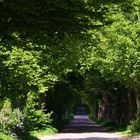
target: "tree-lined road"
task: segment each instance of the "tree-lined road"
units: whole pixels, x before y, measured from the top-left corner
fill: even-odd
[[[81,107],[77,109],[76,115],[75,115],[73,120],[67,125],[65,127],[62,131],[61,133],[56,134],[52,136],[45,136],[40,139],[42,140],[128,140],[131,138],[125,138],[123,137],[117,133],[109,132],[104,128],[94,122],[91,121],[88,117],[85,112],[85,109],[82,107]]]

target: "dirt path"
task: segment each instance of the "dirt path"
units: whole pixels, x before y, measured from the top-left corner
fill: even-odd
[[[86,114],[83,108],[80,108],[77,112],[77,113],[72,121],[67,125],[65,127],[62,131],[61,133],[56,134],[52,136],[47,136],[41,137],[41,140],[140,140],[140,138],[125,138],[120,135],[117,133],[108,132],[107,130],[94,122],[91,121]]]

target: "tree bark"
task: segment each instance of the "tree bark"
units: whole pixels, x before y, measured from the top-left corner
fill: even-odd
[[[128,117],[128,124],[129,124],[131,120],[136,118],[137,108],[136,98],[136,94],[134,90],[133,89],[129,89],[128,92],[128,103],[129,105],[128,114],[129,112]]]

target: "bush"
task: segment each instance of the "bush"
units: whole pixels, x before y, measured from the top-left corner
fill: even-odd
[[[132,133],[139,132],[140,132],[140,113],[136,115],[138,116],[136,118],[138,119],[131,121],[130,127],[129,125],[128,127],[128,131],[129,129]]]
[[[20,119],[23,115],[19,109],[12,109],[11,107],[11,103],[9,99],[6,99],[4,102],[3,106],[0,111],[0,131],[6,134],[10,134],[16,127],[16,125],[20,123]]]
[[[41,129],[48,126],[52,122],[51,115],[53,113],[49,113],[45,114],[43,110],[43,106],[40,108],[39,108],[37,100],[36,102],[37,97],[33,94],[35,93],[29,93],[27,99],[25,109],[24,107],[25,120],[24,125],[25,123],[25,127],[27,131],[31,131]]]

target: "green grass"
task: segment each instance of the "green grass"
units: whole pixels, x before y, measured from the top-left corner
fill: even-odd
[[[51,126],[50,126],[47,128],[39,130],[31,131],[25,134],[22,138],[24,140],[39,140],[39,137],[47,135],[52,135],[58,132],[58,130],[61,130],[73,117],[73,115],[70,115],[69,117],[63,120],[56,122],[56,124],[54,124],[58,127],[55,128]],[[15,140],[14,138],[1,132],[0,133],[0,140]]]
[[[118,132],[123,132],[127,130],[126,126],[120,126],[118,125],[113,122],[102,119],[94,119],[94,118],[90,116],[90,119],[94,121],[98,124],[99,124],[104,127],[111,131]]]
[[[123,135],[126,136],[140,136],[140,132],[133,132],[129,129],[126,130],[120,133]]]
[[[56,133],[57,131],[58,130],[52,127],[48,128],[39,130],[33,131],[30,132],[30,135],[38,138],[45,135],[51,135]]]
[[[45,135],[52,135],[56,133],[61,130],[64,126],[70,122],[71,119],[72,121],[73,115],[74,114],[70,114],[68,117],[62,120],[60,120],[56,122],[55,121],[54,127],[51,127],[51,126],[48,128],[40,130],[35,131],[31,131],[30,133],[30,137],[31,136],[38,138]]]
[[[27,133],[23,136],[22,137],[23,140],[39,140],[39,137],[46,135],[51,135],[57,132],[57,130],[55,128],[51,127],[48,128],[34,131],[31,131]],[[0,133],[0,140],[16,140],[14,138],[10,136],[3,133]]]
[[[15,139],[8,135],[4,134],[0,132],[0,140],[15,140]]]

